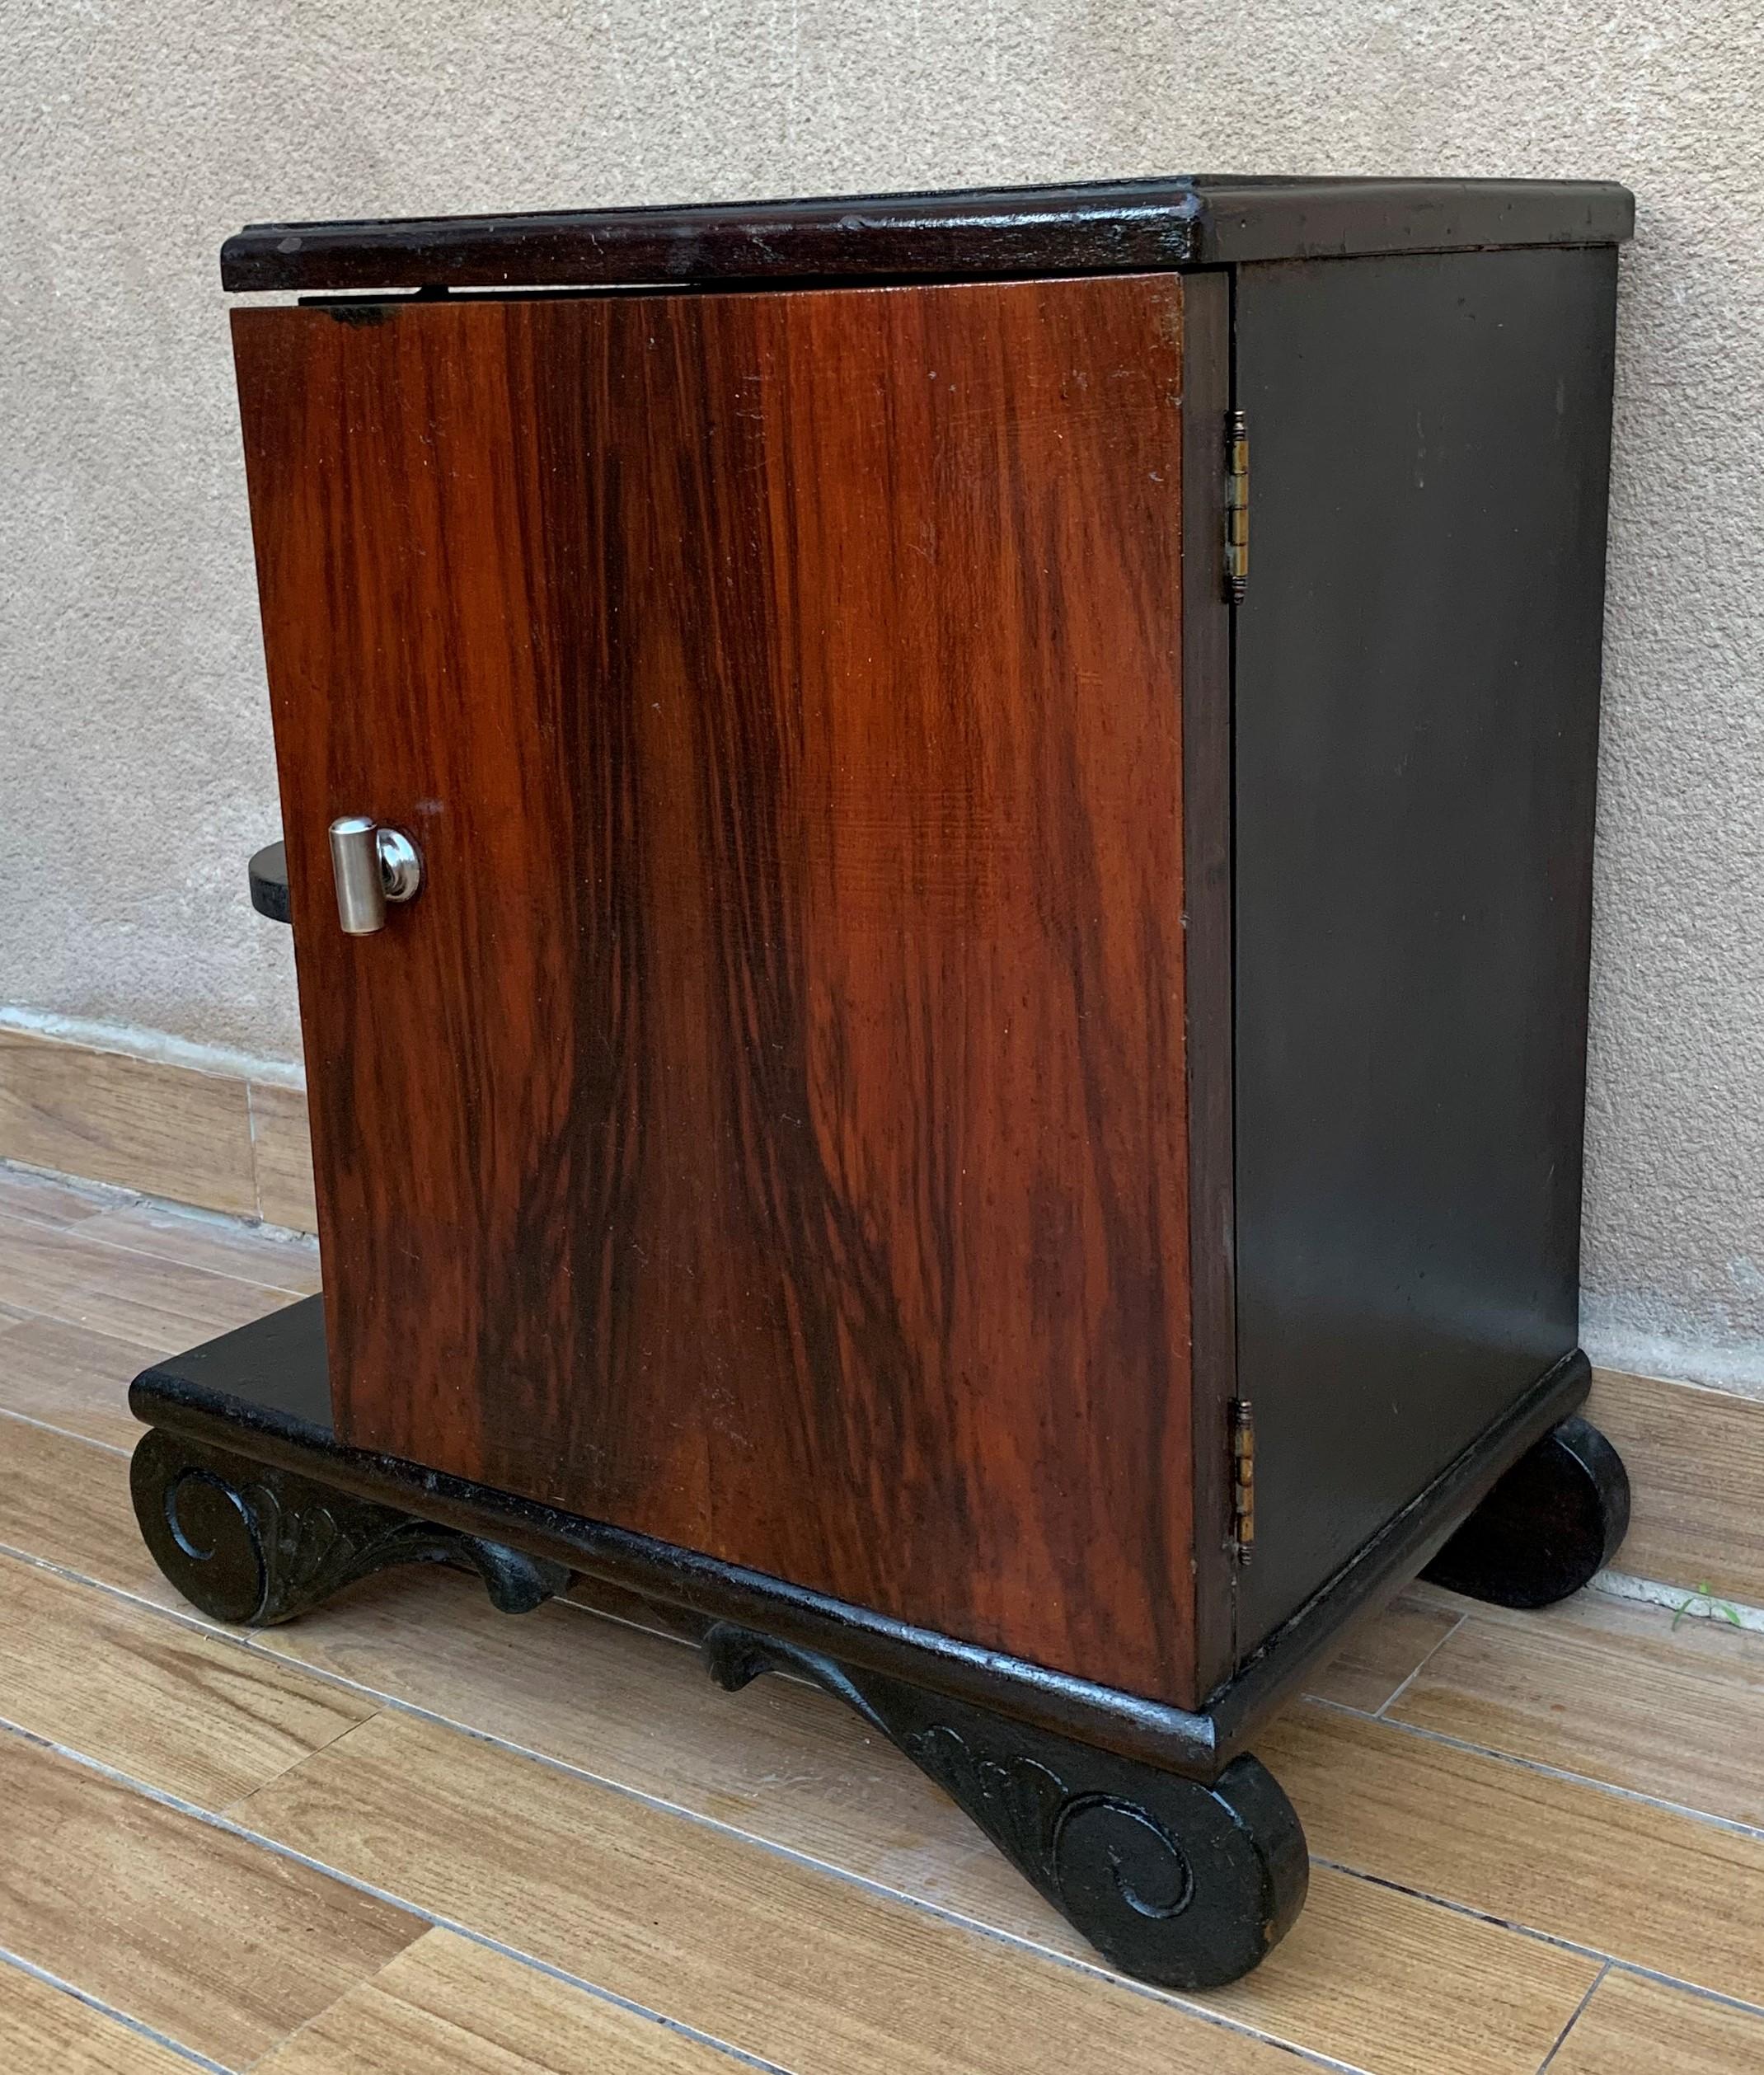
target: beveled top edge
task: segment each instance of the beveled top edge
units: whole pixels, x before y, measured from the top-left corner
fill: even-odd
[[[739,284],[1140,270],[1263,261],[1534,245],[1618,243],[1633,234],[1634,197],[1616,182],[1189,176],[1089,184],[459,217],[248,225],[223,245],[222,285],[232,292]]]

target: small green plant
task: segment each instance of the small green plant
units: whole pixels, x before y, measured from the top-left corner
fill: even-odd
[[[1724,1620],[1737,1627],[1743,1626],[1738,1611],[1732,1604],[1714,1596],[1710,1581],[1701,1581],[1695,1591],[1677,1606],[1671,1626],[1675,1631],[1687,1616],[1699,1616]]]

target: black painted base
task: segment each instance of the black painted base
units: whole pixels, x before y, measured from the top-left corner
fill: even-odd
[[[312,1608],[345,1584],[384,1568],[406,1563],[439,1562],[476,1572],[499,1610],[528,1613],[563,1588],[570,1575],[565,1567],[326,1486],[305,1477],[183,1438],[150,1429],[137,1445],[131,1463],[131,1493],[143,1538],[162,1571],[186,1599],[215,1619],[253,1627],[274,1626]]]
[[[1299,1819],[1275,1780],[1254,1756],[1237,1757],[1209,1786],[1002,1716],[720,1622],[706,1629],[701,1645],[714,1676],[732,1692],[766,1670],[787,1665],[840,1697],[944,1789],[1032,1885],[1107,1960],[1133,1976],[1169,1988],[1193,1989],[1225,1985],[1255,1967],[1295,1922],[1307,1893],[1308,1855]]]
[[[1109,1961],[1147,1982],[1185,1990],[1224,1984],[1255,1966],[1297,1919],[1306,1894],[1309,1865],[1302,1827],[1282,1791],[1255,1758],[1240,1755],[1208,1786],[720,1621],[705,1625],[701,1645],[711,1674],[733,1692],[766,1670],[787,1665],[844,1701],[952,1796],[1012,1864]],[[184,1436],[150,1429],[135,1448],[130,1479],[138,1519],[154,1560],[185,1597],[214,1618],[257,1627],[292,1619],[354,1580],[394,1564],[438,1561],[478,1573],[504,1612],[528,1612],[568,1582],[563,1567]]]
[[[314,1298],[145,1371],[131,1387],[130,1405],[151,1429],[136,1450],[133,1482],[143,1532],[160,1566],[185,1595],[214,1617],[260,1625],[290,1618],[354,1579],[396,1562],[442,1561],[476,1571],[505,1610],[532,1608],[579,1570],[672,1609],[700,1639],[713,1674],[733,1689],[772,1666],[788,1666],[837,1695],[950,1793],[1039,1892],[1114,1965],[1145,1980],[1180,1989],[1222,1985],[1255,1965],[1292,1925],[1306,1895],[1307,1854],[1297,1818],[1248,1744],[1263,1721],[1334,1647],[1345,1623],[1407,1580],[1438,1549],[1429,1575],[1460,1589],[1533,1605],[1576,1589],[1612,1553],[1626,1516],[1626,1484],[1610,1445],[1573,1414],[1589,1381],[1584,1355],[1565,1356],[1194,1711],[1122,1692],[884,1617],[713,1558],[340,1441],[331,1427],[322,1307]]]
[[[1485,1602],[1527,1610],[1553,1604],[1583,1588],[1614,1556],[1628,1529],[1630,1487],[1618,1452],[1599,1430],[1578,1415],[1562,1422],[1505,1473],[1422,1574],[1431,1582]]]

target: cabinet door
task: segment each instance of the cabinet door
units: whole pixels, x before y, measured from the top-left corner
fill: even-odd
[[[342,1437],[1121,1687],[1194,1699],[1180,681],[1182,280],[1163,276],[788,293],[526,298],[239,312],[235,335],[297,936],[337,1425]],[[425,883],[376,936],[339,931],[326,831],[340,815],[368,814],[415,838]]]

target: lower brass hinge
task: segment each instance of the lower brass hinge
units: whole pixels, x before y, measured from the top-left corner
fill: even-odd
[[[1224,557],[1225,593],[1229,603],[1241,604],[1246,589],[1249,566],[1249,439],[1246,413],[1235,410],[1226,414],[1226,500]]]
[[[1232,1538],[1238,1562],[1247,1563],[1252,1556],[1255,1535],[1255,1476],[1254,1412],[1250,1401],[1246,1399],[1235,1399],[1230,1406],[1230,1438],[1232,1463]]]

